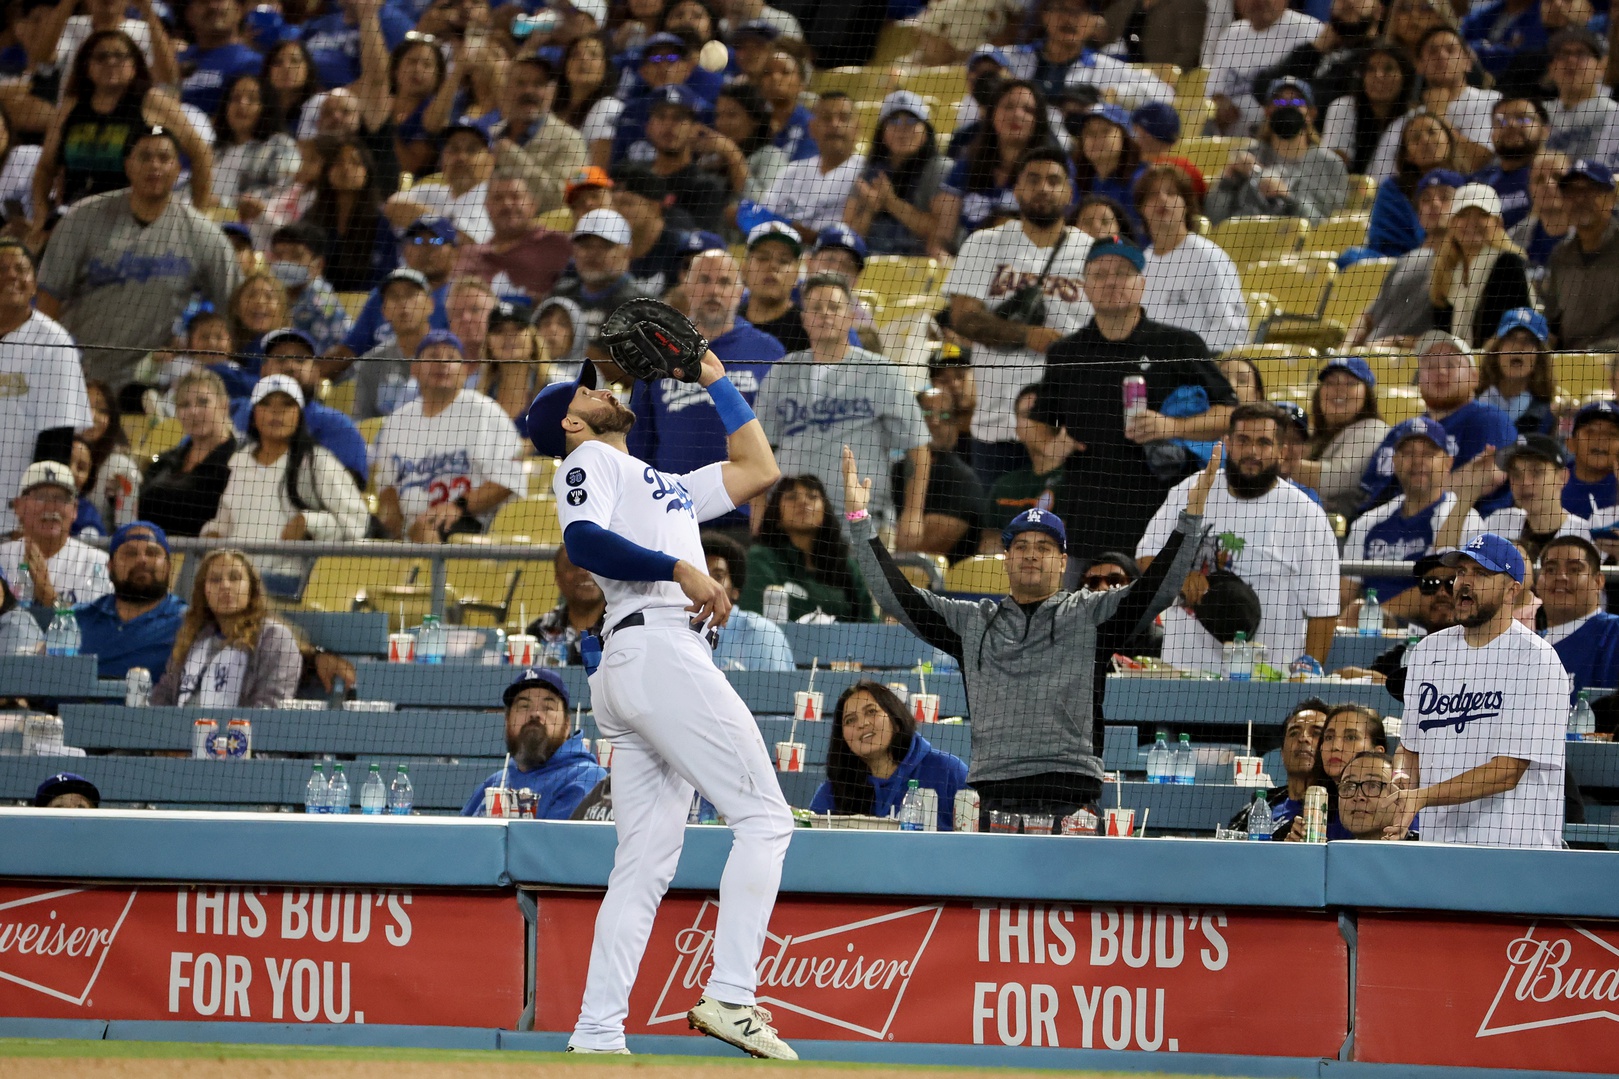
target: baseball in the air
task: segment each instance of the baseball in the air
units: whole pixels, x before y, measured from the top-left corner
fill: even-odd
[[[699,58],[699,63],[702,69],[709,72],[718,72],[726,67],[728,60],[728,50],[724,44],[715,40],[711,40],[704,45],[700,51]]]

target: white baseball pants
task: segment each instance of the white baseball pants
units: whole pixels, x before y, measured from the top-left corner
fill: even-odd
[[[621,1048],[630,995],[660,902],[676,870],[694,787],[711,801],[733,832],[733,843],[720,884],[720,905],[707,996],[732,1004],[754,1004],[758,965],[794,821],[776,779],[772,759],[751,712],[715,665],[708,642],[688,628],[688,614],[674,607],[645,611],[646,625],[611,633],[590,686],[597,725],[613,741],[612,796],[618,844],[607,892],[597,917],[582,1010],[570,1043],[587,1049]]]

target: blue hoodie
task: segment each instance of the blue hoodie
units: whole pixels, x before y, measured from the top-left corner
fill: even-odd
[[[628,435],[629,453],[672,476],[686,474],[711,463],[727,460],[726,432],[707,390],[697,384],[666,379],[654,383],[638,382],[633,389],[630,405],[638,420]],[[729,376],[750,406],[773,364],[786,354],[778,340],[738,316],[732,329],[711,342],[711,349],[725,365]]]
[[[956,794],[966,783],[967,767],[960,759],[947,752],[935,750],[919,731],[913,736],[910,748],[892,776],[885,779],[867,776],[875,791],[872,814],[881,818],[897,813],[907,790],[909,780],[917,779],[919,787],[935,790],[938,795],[938,831],[953,831],[954,801]],[[834,809],[832,788],[829,780],[822,783],[815,793],[810,808],[815,813],[831,813]]]
[[[1597,611],[1577,630],[1555,643],[1553,647],[1572,679],[1571,704],[1581,690],[1619,684],[1619,615]]]
[[[501,786],[504,777],[506,786],[534,791],[538,798],[538,819],[568,820],[585,797],[607,774],[586,744],[582,733],[576,731],[565,740],[545,763],[531,771],[523,771],[512,766],[509,772],[502,770],[495,772],[476,788],[461,812],[463,816],[481,816],[485,789]]]

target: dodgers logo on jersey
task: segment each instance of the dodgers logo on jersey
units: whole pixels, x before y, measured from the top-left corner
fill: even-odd
[[[1443,694],[1430,682],[1422,682],[1418,695],[1418,708],[1420,716],[1440,718],[1423,718],[1418,722],[1422,732],[1452,726],[1458,734],[1463,733],[1468,723],[1500,718],[1505,696],[1498,690],[1469,692],[1465,683],[1453,693]]]
[[[684,511],[692,514],[692,499],[684,485],[669,478],[649,465],[644,471],[643,478],[647,483],[655,488],[652,495],[654,501],[663,501],[666,512]]]
[[[586,472],[581,468],[573,468],[566,474],[565,479],[566,484],[570,487],[579,487],[586,481]]]

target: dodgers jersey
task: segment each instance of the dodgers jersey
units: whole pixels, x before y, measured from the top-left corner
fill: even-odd
[[[1569,698],[1569,677],[1552,646],[1515,621],[1500,635],[1484,647],[1470,647],[1460,626],[1430,634],[1408,650],[1401,740],[1406,748],[1420,755],[1420,783],[1427,787],[1503,756],[1529,761],[1529,766],[1513,790],[1459,805],[1426,807],[1422,812],[1422,836],[1425,841],[1532,847],[1561,847],[1564,812],[1565,727]]]
[[[574,522],[591,522],[634,543],[702,567],[707,565],[700,539],[699,523],[722,516],[735,508],[723,484],[722,463],[717,462],[680,476],[666,473],[602,441],[589,441],[576,448],[558,467],[553,485],[563,532]],[[659,607],[685,608],[690,602],[680,587],[672,581],[622,581],[594,575],[607,600],[605,623],[610,628],[632,613]]]

